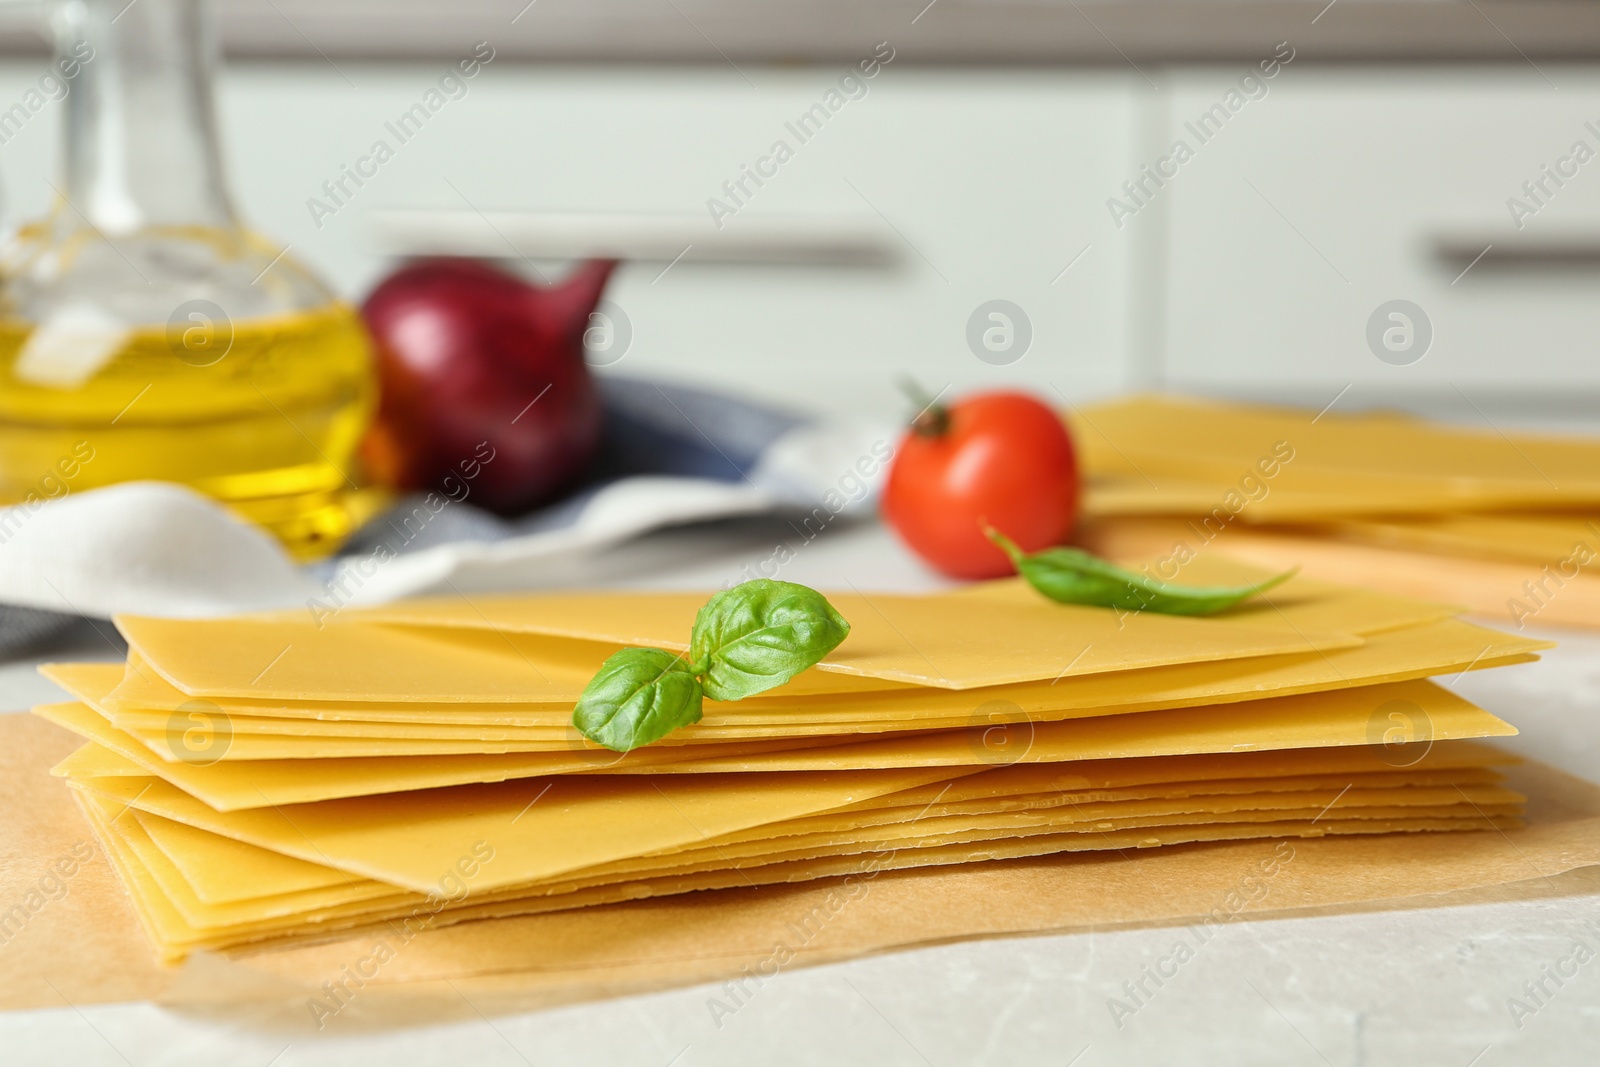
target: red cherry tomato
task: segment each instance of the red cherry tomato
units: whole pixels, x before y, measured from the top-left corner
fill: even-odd
[[[1000,577],[1014,572],[1005,554],[985,537],[980,524],[986,521],[1031,552],[1062,543],[1072,531],[1078,508],[1079,481],[1074,448],[1060,415],[1035,398],[1013,391],[974,394],[946,408],[932,406],[920,415],[899,444],[880,505],[885,518],[907,544],[929,564],[951,577],[974,579]]]

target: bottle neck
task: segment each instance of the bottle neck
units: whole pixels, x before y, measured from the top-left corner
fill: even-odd
[[[69,226],[84,223],[113,236],[155,227],[233,228],[235,219],[222,176],[212,94],[215,49],[205,0],[57,0],[51,14],[57,49],[57,72],[69,86],[64,137],[64,182],[61,221]]]

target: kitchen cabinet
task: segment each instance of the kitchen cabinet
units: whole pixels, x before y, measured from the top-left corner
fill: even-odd
[[[394,260],[396,242],[378,223],[394,210],[444,212],[479,232],[513,270],[551,274],[564,265],[522,250],[492,219],[554,219],[578,213],[671,220],[685,247],[677,259],[663,237],[620,271],[609,296],[628,339],[611,372],[664,375],[844,412],[898,415],[897,378],[914,374],[928,389],[1017,386],[1075,399],[1155,386],[1356,406],[1382,401],[1480,416],[1586,414],[1599,396],[1600,159],[1576,159],[1579,141],[1600,153],[1600,71],[1546,60],[1468,66],[1316,66],[1298,54],[1265,79],[1258,64],[1288,47],[1263,44],[1256,62],[1056,68],[930,67],[890,60],[864,79],[856,64],[538,65],[499,55],[446,93],[424,122],[395,126],[441,84],[444,61],[287,60],[232,62],[219,83],[224,143],[244,214],[357,300]],[[35,217],[49,205],[59,102],[49,102],[0,140],[8,219]],[[770,234],[860,234],[881,253],[833,264],[760,247]],[[45,61],[18,57],[0,63],[0,108],[23,99]],[[1422,356],[1382,345],[1430,334]],[[752,253],[734,262],[715,250],[734,236]],[[393,141],[391,159],[370,162],[376,141]],[[1393,300],[1421,310],[1391,319]]]
[[[1600,75],[1590,68],[1528,63],[1484,68],[1360,69],[1286,68],[1269,93],[1233,115],[1161,194],[1165,232],[1163,377],[1174,386],[1206,390],[1331,398],[1348,385],[1354,397],[1468,398],[1480,406],[1592,410],[1600,376]],[[1173,72],[1168,107],[1147,156],[1215,104],[1237,79],[1238,69],[1208,68]],[[1368,337],[1374,312],[1400,299],[1422,310],[1394,320],[1381,313],[1378,351]],[[1431,331],[1431,344],[1387,352],[1382,332],[1403,349],[1407,317],[1418,341]]]

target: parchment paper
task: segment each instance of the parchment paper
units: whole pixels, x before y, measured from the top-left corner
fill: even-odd
[[[792,968],[944,941],[1126,925],[1186,925],[1201,930],[1269,915],[1543,896],[1595,891],[1600,853],[1600,788],[1534,762],[1511,769],[1511,785],[1529,796],[1527,829],[1508,831],[1260,841],[1086,854],[854,876],[805,884],[722,891],[417,932],[381,929],[331,942],[233,957],[199,956],[176,968],[158,967],[120,885],[63,786],[46,772],[77,743],[68,733],[30,716],[0,716],[0,1009],[149,999],[269,1025],[382,1025],[537,1006],[713,980],[753,983]]]

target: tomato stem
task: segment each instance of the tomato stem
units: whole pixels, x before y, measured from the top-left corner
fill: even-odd
[[[910,422],[910,427],[918,436],[937,437],[944,435],[949,430],[950,418],[948,408],[940,403],[937,396],[931,396],[912,377],[906,376],[900,382],[902,390],[918,410]]]

